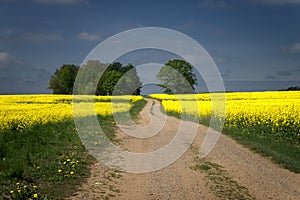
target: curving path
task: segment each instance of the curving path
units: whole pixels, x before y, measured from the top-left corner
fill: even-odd
[[[91,176],[70,199],[160,199],[219,199],[221,198],[216,196],[212,186],[209,182],[210,179],[204,171],[192,169],[196,163],[195,159],[207,131],[207,126],[198,125],[197,135],[193,143],[184,154],[176,161],[172,164],[160,170],[154,172],[138,174],[133,174],[115,171],[107,167],[100,163],[96,163],[91,170]],[[236,182],[247,189],[249,193],[248,199],[300,199],[300,174],[295,174],[287,170],[281,168],[269,160],[258,155],[238,144],[233,140],[224,135],[221,135],[217,144],[211,153],[205,159],[196,162],[204,162],[208,161],[223,166],[223,171],[229,174],[231,180]],[[134,137],[139,129],[135,126],[123,127],[117,130],[117,137],[121,142],[121,146],[128,151],[142,153],[154,151],[161,148],[170,142],[176,134],[181,120],[165,115],[160,112],[160,102],[152,99],[146,99],[147,104],[141,112],[139,118],[139,124],[145,131],[138,137]],[[227,199],[225,192],[222,199]],[[185,134],[189,134],[188,128]],[[161,130],[156,127],[163,127]],[[124,131],[132,134],[125,134]]]

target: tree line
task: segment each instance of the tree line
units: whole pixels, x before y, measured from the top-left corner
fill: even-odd
[[[287,89],[283,89],[279,91],[299,91],[300,90],[300,86],[290,86],[292,87],[288,87]]]
[[[75,90],[77,94],[116,95],[139,95],[141,91],[142,83],[139,78],[136,69],[131,63],[124,66],[119,62],[115,62],[110,64],[104,64],[96,60],[91,60],[80,67],[72,64],[65,64],[55,71],[49,81],[48,89],[52,90],[54,94],[72,94]],[[170,60],[162,67],[157,75],[159,82],[158,86],[162,88],[164,93],[173,94],[171,93],[183,94],[195,92],[195,86],[197,83],[197,79],[192,66],[186,61],[178,59]],[[77,83],[74,88],[75,78]]]

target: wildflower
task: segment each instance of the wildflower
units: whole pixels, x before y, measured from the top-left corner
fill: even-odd
[[[21,190],[19,189],[16,191],[19,193],[21,193]]]
[[[16,185],[20,185],[20,182],[17,182]]]
[[[70,159],[67,159],[67,162],[70,162]]]
[[[71,171],[70,174],[73,175],[76,173],[73,171]]]
[[[58,173],[61,173],[63,171],[60,169],[59,168]]]
[[[39,187],[35,185],[31,187],[33,187],[35,189]]]
[[[64,161],[63,164],[64,166],[66,163],[66,161]]]
[[[37,199],[38,198],[38,194],[35,193],[33,196],[33,198]]]
[[[11,189],[10,194],[13,194],[14,192],[14,190],[12,190]]]

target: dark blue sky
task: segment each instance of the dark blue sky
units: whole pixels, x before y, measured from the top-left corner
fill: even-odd
[[[280,89],[300,84],[300,0],[229,0],[161,1],[71,0],[0,0],[0,93],[39,93],[52,92],[46,89],[51,75],[64,63],[81,64],[85,57],[98,43],[115,34],[132,28],[143,27],[162,27],[177,30],[193,38],[205,48],[215,61],[223,77],[227,90],[261,90]],[[151,53],[147,56],[144,52],[137,57],[131,56],[124,58],[124,62],[138,64],[141,59],[147,58],[145,62],[157,61],[157,53]],[[167,60],[168,56],[160,58],[161,63]]]

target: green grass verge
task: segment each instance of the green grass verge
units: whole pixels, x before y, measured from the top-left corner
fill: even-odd
[[[59,199],[71,194],[72,190],[89,175],[88,165],[94,160],[87,153],[76,132],[74,123],[70,120],[57,123],[50,123],[43,125],[37,125],[30,129],[21,131],[4,131],[0,132],[0,144],[1,148],[0,153],[1,158],[0,163],[0,194],[3,199],[9,198],[14,199],[30,199],[38,196],[41,199]]]
[[[263,156],[270,158],[272,161],[289,170],[296,173],[300,173],[300,150],[299,146],[297,146],[287,143],[288,142],[277,141],[266,136],[262,136],[257,134],[238,134],[237,130],[226,129],[226,126],[223,133],[229,136],[235,140],[239,143]]]
[[[77,133],[73,120],[68,120],[56,123],[50,123],[42,125],[37,125],[31,128],[20,131],[12,130],[0,130],[0,199],[33,199],[36,197],[40,199],[63,199],[71,195],[81,183],[85,182],[90,175],[89,166],[96,161],[87,151],[83,145]],[[113,117],[97,117],[107,137],[113,140],[115,136],[115,127]],[[134,103],[130,113],[131,117],[135,118],[147,102],[142,100]]]
[[[147,102],[148,101],[146,101],[144,99],[134,102],[132,108],[130,110],[130,112],[129,112],[132,119],[135,120],[137,119],[138,115],[145,106]]]

